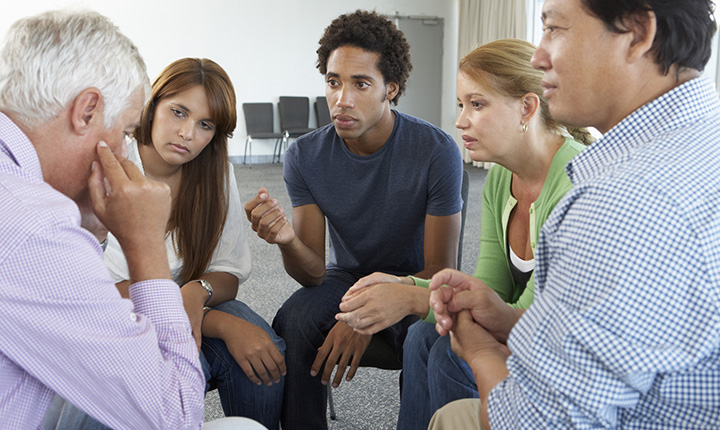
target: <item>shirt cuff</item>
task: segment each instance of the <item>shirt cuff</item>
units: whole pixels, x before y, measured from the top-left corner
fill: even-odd
[[[140,281],[130,285],[129,290],[129,295],[130,299],[133,303],[135,312],[145,315],[155,324],[170,324],[187,322],[187,316],[184,309],[180,289],[176,283],[167,279],[155,279],[153,280]]]
[[[423,288],[429,288],[431,280],[419,278],[411,275],[407,276],[413,280],[414,284]],[[426,322],[435,324],[436,320],[434,314],[434,312],[431,306],[429,306],[429,311],[427,315],[422,320]]]

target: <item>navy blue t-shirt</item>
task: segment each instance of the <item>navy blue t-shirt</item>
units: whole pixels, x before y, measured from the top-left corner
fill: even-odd
[[[461,191],[462,162],[458,146],[449,135],[433,125],[416,118],[395,111],[394,127],[390,137],[380,150],[368,156],[359,156],[350,152],[331,124],[299,138],[287,150],[284,167],[284,178],[293,207],[316,203],[326,218],[330,237],[328,269],[338,268],[359,273],[382,271],[400,275],[416,273],[424,269],[424,223],[426,215],[445,216],[459,212],[462,207]]]

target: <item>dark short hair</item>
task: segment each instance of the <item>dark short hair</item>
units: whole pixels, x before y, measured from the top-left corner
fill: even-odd
[[[690,68],[702,71],[710,58],[711,52],[711,42],[716,29],[716,23],[714,19],[714,7],[711,0],[630,0],[619,1],[597,0],[581,0],[587,12],[603,21],[610,31],[621,33],[627,32],[626,19],[635,13],[652,11],[656,15],[657,31],[652,47],[656,62],[660,65],[663,74],[667,74],[673,65],[677,65],[679,69]]]
[[[327,60],[331,53],[336,49],[343,46],[350,46],[357,47],[369,52],[378,53],[380,58],[377,66],[383,77],[384,83],[395,82],[398,86],[398,91],[396,95],[391,101],[396,104],[405,89],[407,80],[412,67],[409,50],[409,45],[402,31],[397,28],[393,22],[375,12],[358,10],[351,14],[344,14],[335,19],[325,30],[319,42],[320,46],[317,51],[318,57],[316,66],[324,76],[327,72]]]

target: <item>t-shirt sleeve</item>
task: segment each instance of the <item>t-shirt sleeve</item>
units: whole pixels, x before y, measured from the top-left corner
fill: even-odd
[[[292,206],[295,207],[311,204],[317,204],[309,190],[300,169],[298,143],[296,140],[288,149],[286,153],[283,170],[284,179],[289,197],[291,201]]]
[[[428,195],[427,214],[434,216],[445,216],[452,215],[461,211],[463,202],[461,196],[463,164],[457,144],[447,135],[439,136],[441,140],[433,152],[428,175]]]

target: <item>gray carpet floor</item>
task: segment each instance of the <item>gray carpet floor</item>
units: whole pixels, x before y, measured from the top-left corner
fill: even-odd
[[[334,392],[337,420],[328,420],[330,430],[358,429],[367,430],[386,430],[395,428],[399,409],[399,395],[398,384],[400,371],[389,371],[372,368],[360,368],[352,381],[342,383]],[[249,279],[240,286],[237,298],[246,303],[269,322],[283,303],[299,286],[284,270],[279,250],[258,238],[247,223],[245,229],[253,259],[253,271]],[[235,173],[242,201],[246,202],[256,194],[261,185],[269,190],[271,196],[278,199],[290,216],[291,207],[282,177],[282,164],[257,164],[253,165],[235,165]],[[465,166],[469,173],[470,187],[464,237],[461,270],[471,274],[474,270],[480,234],[481,190],[488,171],[470,166]],[[206,396],[206,420],[223,417],[217,391],[213,391]]]

